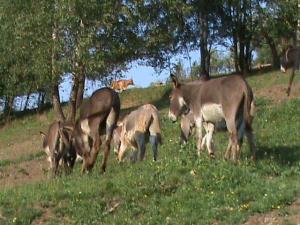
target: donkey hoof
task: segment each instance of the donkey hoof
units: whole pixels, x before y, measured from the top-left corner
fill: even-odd
[[[254,155],[252,155],[250,159],[251,159],[251,161],[255,162],[256,160],[256,156]]]
[[[214,153],[210,153],[209,155],[210,159],[215,159],[215,154]]]
[[[106,171],[106,167],[105,166],[101,166],[101,174],[105,173]]]

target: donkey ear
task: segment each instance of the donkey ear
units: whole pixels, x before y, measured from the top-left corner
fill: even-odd
[[[170,76],[172,80],[174,88],[179,88],[180,86],[180,84],[177,77],[175,75],[171,74]]]

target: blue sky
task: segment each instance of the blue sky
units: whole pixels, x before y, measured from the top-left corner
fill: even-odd
[[[169,69],[166,69],[159,74],[155,72],[155,71],[152,67],[140,66],[133,63],[133,65],[131,69],[125,73],[125,78],[128,79],[132,78],[137,87],[147,87],[149,86],[151,82],[159,81],[163,81],[164,82],[169,77],[170,73]],[[180,61],[184,64],[185,69],[186,69],[190,70],[190,66],[189,61],[186,55],[179,55],[171,59],[171,63],[176,63]],[[199,58],[200,54],[199,51],[194,51],[190,53],[191,61],[192,62],[196,61],[199,62]]]

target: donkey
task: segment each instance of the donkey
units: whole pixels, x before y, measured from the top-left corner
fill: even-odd
[[[188,139],[191,134],[194,127],[195,127],[195,123],[194,116],[191,110],[187,115],[182,114],[184,115],[181,116],[181,121],[180,125],[181,131],[180,140],[180,144],[185,145]],[[187,83],[190,84],[202,84],[202,83],[207,81],[211,79],[210,78],[208,75],[209,74],[202,74],[198,79]],[[211,138],[207,138],[210,136],[209,129],[212,126],[207,123],[203,123],[203,126],[206,132],[205,136],[203,137],[201,146],[203,146],[203,148],[206,141],[207,140]],[[225,128],[226,130],[226,125],[225,121],[223,121],[216,124],[216,128],[223,129]],[[210,144],[207,144],[207,148],[209,149]]]
[[[185,145],[193,132],[195,125],[194,115],[191,110],[190,112],[189,110],[188,114],[184,115],[184,113],[181,117],[180,126],[181,135],[180,133],[180,144]],[[225,120],[221,120],[220,122],[216,123],[212,131],[210,123],[204,122],[203,123],[203,127],[206,133],[202,139],[201,150],[204,146],[206,142],[207,149],[208,148],[209,150],[209,145],[207,142],[210,135],[210,132],[214,132],[214,130],[221,131],[223,131],[227,129]]]
[[[120,163],[123,159],[123,157],[126,150],[129,147],[134,149],[133,161],[137,161],[137,155],[139,150],[139,158],[141,162],[144,158],[145,154],[145,148],[146,140],[149,140],[152,146],[153,156],[154,161],[156,161],[158,156],[158,144],[162,144],[161,137],[160,118],[159,113],[157,109],[154,105],[150,104],[146,104],[133,111],[126,116],[122,122],[120,126],[119,132],[120,142],[118,150],[116,152],[118,155],[118,159]]]
[[[295,70],[299,69],[300,63],[300,47],[292,47],[290,46],[284,53],[284,54],[281,58],[281,71],[285,74],[288,68],[292,68],[292,72],[290,77],[288,87],[286,92],[289,97],[291,89],[292,84],[295,74]]]
[[[81,113],[79,118],[76,122],[72,135],[72,145],[80,156],[82,156],[83,160],[81,172],[90,171],[93,167],[100,149],[101,141],[100,136],[104,135],[104,156],[101,167],[102,172],[105,172],[108,158],[110,150],[110,145],[112,137],[113,132],[116,126],[120,111],[120,101],[119,97],[117,93],[111,89],[106,87],[107,88],[102,88],[94,92],[81,108]]]
[[[232,75],[230,76],[217,78],[200,83],[196,83],[180,84],[176,76],[170,75],[174,86],[170,96],[169,118],[175,122],[180,115],[186,114],[191,110],[194,115],[195,124],[198,135],[197,147],[198,155],[200,154],[202,141],[202,127],[204,122],[208,122],[213,129],[216,124],[224,119],[226,122],[227,129],[230,133],[229,143],[224,157],[228,159],[231,158],[235,163],[239,157],[240,149],[240,144],[238,143],[237,118],[242,118],[244,129],[248,137],[253,160],[255,157],[255,146],[251,123],[251,117],[250,115],[252,95],[248,84],[245,79],[238,75]],[[214,152],[208,148],[210,157],[214,159]]]
[[[213,152],[214,150],[213,141],[212,137],[215,130],[218,131],[227,131],[226,122],[224,119],[214,124],[216,125],[210,124],[212,123],[203,122],[203,126],[206,133],[202,139],[201,144],[201,149],[204,149],[205,144],[209,152]],[[191,135],[195,126],[195,123],[194,116],[191,110],[187,115],[183,114],[181,118],[180,129],[181,127],[180,143],[181,145],[185,145],[187,143],[188,139]],[[238,118],[237,121],[238,138],[238,142],[241,148],[241,146],[243,142],[244,130],[243,131],[244,128],[242,118]],[[250,115],[252,120],[254,116],[255,107],[255,103],[254,98],[251,103]],[[250,141],[247,135],[247,137],[250,144],[251,139]]]
[[[71,132],[62,128],[66,125],[59,121],[54,121],[49,127],[47,134],[41,131],[40,132],[43,142],[43,148],[47,155],[47,159],[50,164],[49,168],[51,169],[54,176],[58,174],[58,168],[61,163],[64,165],[65,172],[70,172],[74,165],[76,158],[76,153],[74,149],[70,145]]]
[[[119,90],[121,92],[127,89],[129,85],[134,85],[134,83],[132,79],[128,79],[130,80],[124,80],[112,81],[112,84],[111,88],[115,90]]]

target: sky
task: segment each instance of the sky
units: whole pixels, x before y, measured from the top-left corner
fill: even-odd
[[[147,87],[152,83],[150,82],[160,81],[165,82],[168,77],[169,77],[170,73],[169,69],[164,70],[161,74],[157,74],[153,68],[152,67],[142,66],[136,65],[134,62],[133,65],[131,69],[125,73],[126,80],[132,78],[136,86],[141,87]],[[183,63],[185,69],[189,69],[187,70],[190,71],[190,66],[189,61],[186,55],[179,55],[171,59],[171,63],[176,63],[180,61]],[[194,51],[190,53],[191,60],[192,64],[194,61],[199,62],[199,59],[200,55],[199,51]]]

